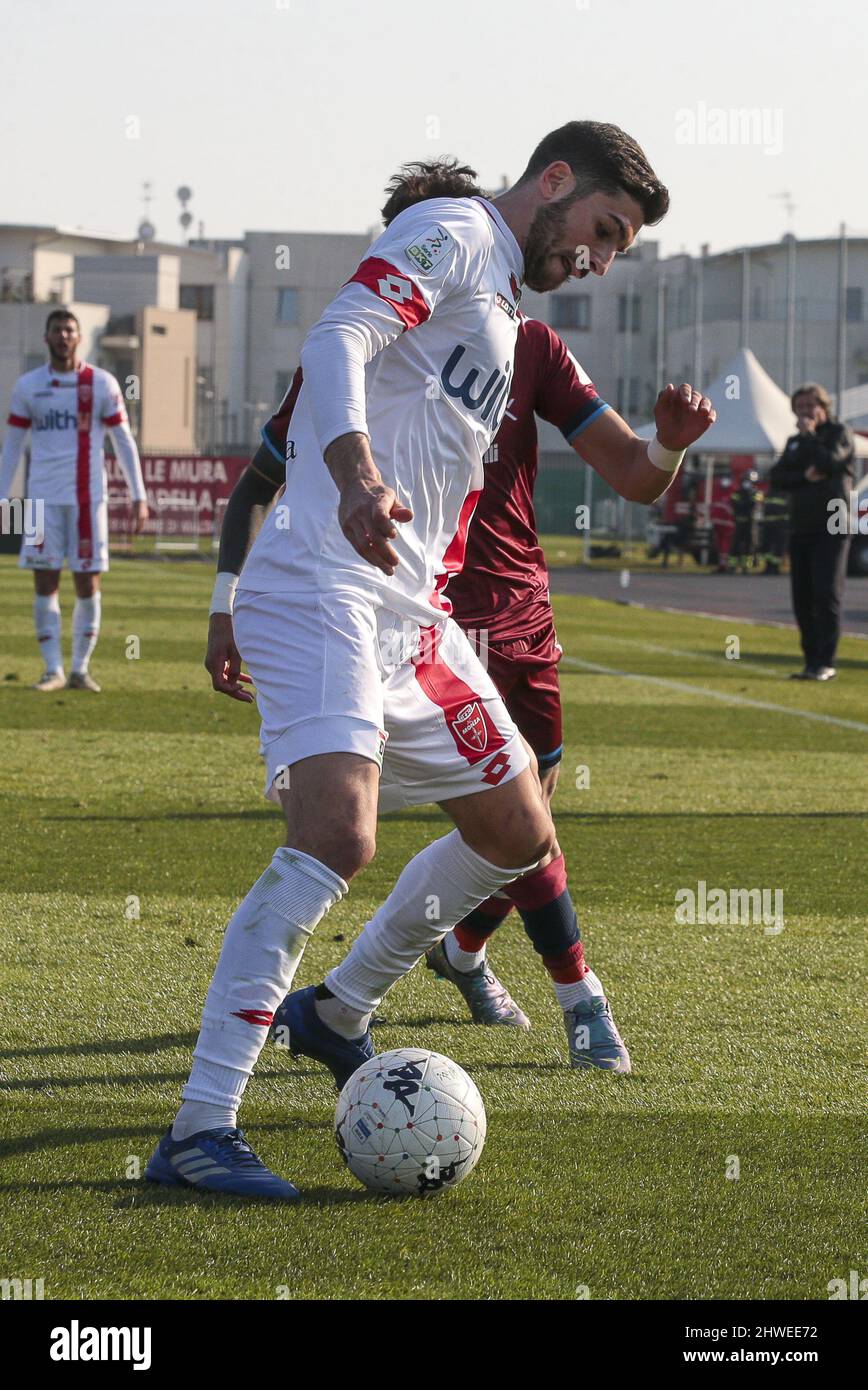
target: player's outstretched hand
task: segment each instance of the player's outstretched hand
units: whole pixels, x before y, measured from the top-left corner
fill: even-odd
[[[343,534],[357,552],[368,562],[389,576],[393,575],[399,559],[389,541],[397,536],[396,522],[405,522],[412,519],[412,510],[399,502],[394,491],[384,484],[369,484],[358,481],[349,484],[340,495],[339,520]]]
[[[149,518],[149,509],[146,501],[139,501],[134,504],[133,525],[133,530],[135,534],[140,534]]]
[[[657,436],[663,447],[675,451],[686,449],[702,436],[717,418],[715,410],[709,398],[686,383],[676,388],[671,382],[659,394],[655,405],[654,416],[657,427]]]
[[[211,676],[213,689],[240,701],[249,703],[253,701],[253,695],[240,684],[251,684],[251,678],[241,671],[241,657],[234,641],[231,615],[223,613],[212,613],[209,620],[208,641],[204,665]]]

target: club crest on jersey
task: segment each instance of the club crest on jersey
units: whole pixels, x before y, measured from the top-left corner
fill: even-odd
[[[488,741],[488,729],[485,716],[477,700],[462,708],[451,722],[451,726],[459,739],[469,748],[476,752],[482,752],[486,749]]]
[[[405,255],[422,270],[428,272],[432,270],[437,262],[442,260],[455,250],[455,242],[451,235],[440,225],[435,225],[421,238],[405,248]]]
[[[521,298],[521,289],[514,272],[510,272],[510,287],[516,307],[519,303]]]

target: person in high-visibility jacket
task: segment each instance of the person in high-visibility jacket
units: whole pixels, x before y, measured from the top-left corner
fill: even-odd
[[[752,469],[743,475],[739,488],[731,494],[730,501],[734,523],[734,532],[729,557],[730,572],[737,570],[746,573],[749,561],[752,568],[755,564],[758,547],[758,525],[762,495],[757,487],[758,473]]]
[[[765,562],[764,574],[779,574],[788,543],[789,496],[779,487],[774,486],[770,483],[764,499],[762,525],[762,550]]]

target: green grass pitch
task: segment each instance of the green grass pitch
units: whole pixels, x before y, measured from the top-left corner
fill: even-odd
[[[280,816],[262,800],[256,712],[212,694],[202,663],[210,566],[119,560],[107,578],[103,632],[94,667],[105,693],[37,695],[29,579],[0,561],[2,782],[2,1172],[3,1276],[44,1280],[45,1298],[215,1298],[826,1299],[828,1282],[861,1268],[864,1077],[868,646],[844,641],[839,681],[829,687],[786,683],[795,664],[795,634],[570,599],[557,601],[567,742],[555,811],[590,961],[606,985],[635,1064],[631,1078],[569,1072],[554,995],[515,917],[493,942],[492,961],[534,1022],[530,1034],[470,1026],[460,997],[419,968],[386,999],[380,1050],[411,1043],[447,1053],[470,1071],[484,1095],[490,1130],[480,1165],[464,1185],[429,1201],[372,1199],[343,1167],[330,1131],[335,1097],[327,1073],[269,1046],[248,1092],[241,1121],[265,1160],[305,1190],[303,1206],[273,1207],[150,1188],[135,1179],[178,1102],[224,922],[281,841]],[[448,826],[434,807],[384,820],[377,859],[317,931],[298,978],[310,983],[338,960],[410,855]],[[783,889],[785,929],[769,935],[760,924],[677,925],[675,893],[702,880],[710,887]],[[68,576],[62,590],[68,650],[72,601]],[[724,641],[740,636],[741,660],[725,659]],[[797,709],[832,715],[840,724],[796,717]],[[580,662],[652,678],[632,681]]]

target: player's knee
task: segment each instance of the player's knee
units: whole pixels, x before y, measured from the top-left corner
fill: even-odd
[[[554,824],[541,802],[538,807],[534,807],[508,825],[501,825],[486,855],[492,862],[507,868],[524,868],[529,865],[536,864],[550,854],[555,842]]]
[[[523,864],[538,863],[550,855],[556,842],[554,826],[551,818],[547,816],[529,828],[523,852]]]
[[[34,590],[38,597],[50,597],[59,591],[60,573],[56,571],[38,571],[34,572]]]
[[[355,827],[345,826],[337,823],[307,843],[293,842],[293,848],[300,849],[318,859],[348,883],[373,860],[376,852],[376,838],[374,834]]]

